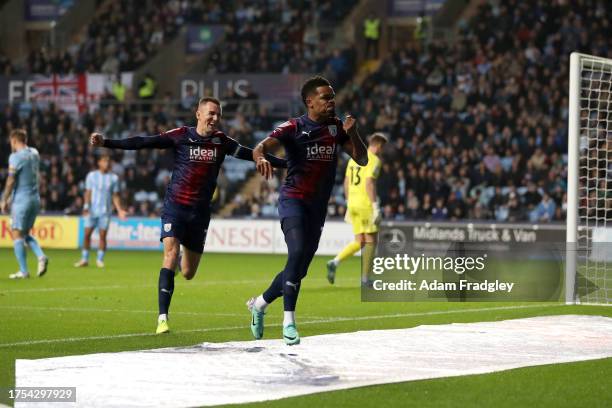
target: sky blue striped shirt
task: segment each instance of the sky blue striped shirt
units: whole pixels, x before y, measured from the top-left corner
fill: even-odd
[[[120,188],[119,181],[119,177],[115,174],[109,172],[105,174],[97,170],[88,173],[86,180],[86,189],[91,191],[90,213],[93,215],[110,215],[113,209],[112,202],[112,195],[119,192]]]

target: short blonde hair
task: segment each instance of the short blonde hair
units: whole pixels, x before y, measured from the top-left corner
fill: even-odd
[[[9,138],[13,139],[13,138],[23,143],[27,143],[27,134],[25,130],[21,129],[15,129],[10,132]]]
[[[374,144],[378,144],[382,146],[384,146],[388,141],[388,139],[384,134],[376,132],[369,136],[368,141],[370,145]]]

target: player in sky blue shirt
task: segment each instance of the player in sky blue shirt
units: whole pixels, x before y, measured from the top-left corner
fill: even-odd
[[[244,147],[218,129],[221,117],[221,104],[216,98],[204,97],[199,101],[196,113],[197,123],[196,127],[181,127],[155,136],[143,137],[136,137],[120,140],[105,139],[101,134],[95,133],[91,135],[91,145],[110,148],[129,149],[159,148],[158,149],[174,149],[174,167],[171,179],[166,192],[161,218],[161,239],[164,249],[163,263],[160,273],[158,289],[159,312],[157,334],[168,332],[168,311],[174,287],[174,276],[179,260],[180,248],[183,247],[181,264],[179,269],[185,279],[189,280],[194,277],[201,258],[210,218],[210,203],[216,187],[218,173],[226,156],[233,156],[240,159],[253,161],[252,149]],[[266,158],[276,167],[286,167],[286,161],[267,155]]]
[[[19,266],[19,271],[8,276],[12,279],[29,278],[26,255],[26,244],[34,252],[38,259],[38,269],[37,274],[40,278],[47,272],[48,259],[35,238],[30,233],[40,209],[40,201],[38,185],[39,181],[39,166],[40,160],[38,151],[34,148],[27,145],[27,135],[24,130],[16,129],[11,132],[9,137],[12,153],[9,158],[8,176],[0,206],[0,210],[4,213],[11,207],[11,228],[14,245],[14,250]]]
[[[335,92],[325,78],[318,76],[305,81],[301,92],[303,101],[307,109],[307,114],[286,121],[254,148],[254,158],[259,172],[268,178],[273,168],[263,155],[281,145],[285,149],[288,166],[288,171],[279,198],[279,215],[288,250],[288,257],[284,269],[275,276],[270,287],[259,296],[248,301],[247,305],[251,311],[251,330],[256,339],[263,337],[263,323],[264,311],[270,303],[282,295],[284,304],[283,337],[288,345],[299,344],[300,338],[295,323],[295,309],[302,279],[306,276],[309,265],[317,249],[325,220],[328,202],[335,179],[338,155],[340,146],[361,166],[367,165],[367,150],[357,131],[354,118],[348,115],[344,123],[335,115]]]
[[[97,266],[100,268],[104,267],[104,257],[107,245],[107,234],[114,205],[118,212],[119,218],[124,219],[126,215],[126,211],[122,207],[119,195],[120,188],[118,175],[110,172],[111,159],[109,155],[103,154],[98,159],[98,169],[88,173],[86,177],[85,187],[84,208],[83,214],[85,219],[84,244],[81,259],[75,263],[74,267],[84,267],[88,265],[89,261],[89,253],[91,245],[91,237],[93,232],[97,227],[99,234],[99,245],[96,262]]]

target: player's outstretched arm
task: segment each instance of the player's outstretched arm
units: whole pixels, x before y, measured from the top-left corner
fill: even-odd
[[[92,146],[126,150],[136,150],[150,148],[157,148],[162,149],[171,147],[174,145],[171,139],[162,135],[139,137],[134,137],[123,139],[106,139],[101,133],[92,133],[90,137],[90,143]]]
[[[368,162],[367,149],[360,136],[359,135],[355,118],[351,115],[347,115],[344,122],[343,127],[349,138],[344,144],[343,147],[345,150],[358,165],[362,166],[366,166]]]
[[[265,152],[276,150],[280,146],[280,142],[275,138],[271,137],[268,137],[262,141],[253,149],[252,156],[253,160],[256,164],[257,171],[267,179],[272,178],[272,169],[273,165],[268,159],[269,155]],[[285,162],[285,168],[286,166],[286,160]]]
[[[253,154],[254,149],[240,145],[239,145],[234,157],[244,160],[249,161],[254,161]],[[265,153],[264,158],[275,168],[287,168],[287,162],[286,160],[267,153]]]

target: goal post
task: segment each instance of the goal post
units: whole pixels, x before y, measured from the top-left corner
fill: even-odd
[[[566,243],[566,274],[565,279],[566,303],[612,304],[612,60],[573,52],[570,57],[568,147],[567,220]]]

